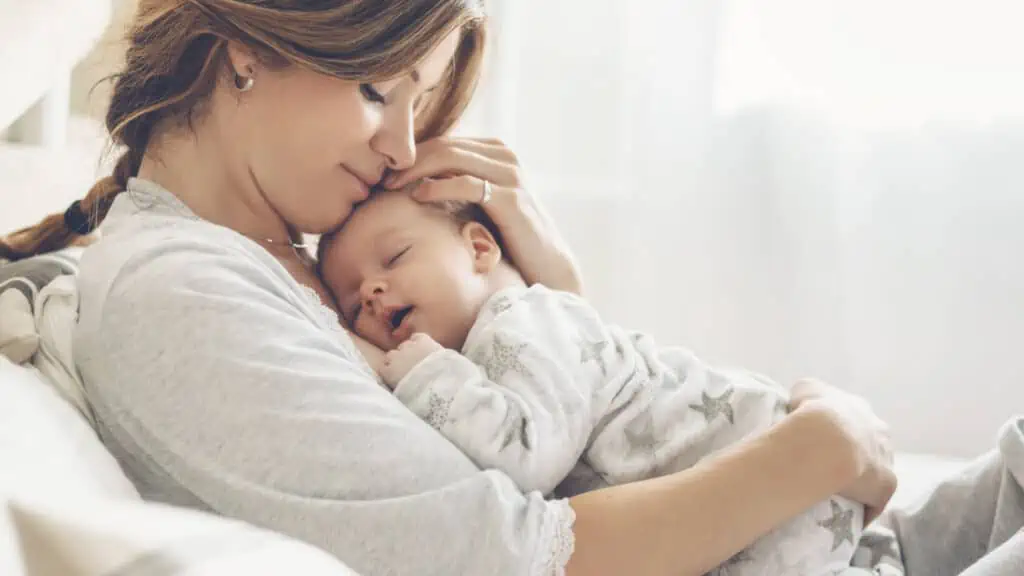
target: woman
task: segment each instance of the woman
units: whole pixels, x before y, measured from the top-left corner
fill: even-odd
[[[131,33],[126,65],[115,84],[106,126],[124,151],[112,176],[99,181],[80,203],[0,243],[0,256],[23,257],[66,246],[107,218],[102,239],[87,250],[80,265],[81,310],[75,338],[76,357],[104,441],[147,498],[214,511],[296,536],[323,547],[363,574],[699,574],[708,571],[778,524],[832,493],[842,492],[878,511],[895,490],[885,428],[864,404],[820,383],[798,384],[791,416],[762,436],[677,475],[555,500],[519,492],[507,477],[479,469],[379,386],[367,366],[379,362],[381,353],[341,332],[301,239],[337,227],[373,185],[399,186],[419,177],[456,178],[461,186],[444,186],[449,198],[482,202],[505,236],[514,260],[531,281],[578,292],[581,280],[568,251],[534,199],[523,189],[515,156],[497,141],[444,138],[466,105],[477,77],[485,35],[480,0],[324,0],[142,0]],[[424,200],[440,199],[428,186]]]

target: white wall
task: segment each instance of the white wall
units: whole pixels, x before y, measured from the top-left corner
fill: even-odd
[[[107,0],[112,3],[113,9],[112,21],[106,33],[90,55],[73,71],[71,105],[73,113],[90,116],[101,120],[105,114],[109,99],[110,83],[100,81],[106,77],[118,71],[123,63],[124,49],[123,35],[139,0]]]
[[[772,110],[721,120],[712,144],[710,176],[705,187],[679,187],[672,196],[603,196],[588,190],[551,190],[543,195],[563,225],[584,265],[590,297],[611,320],[652,332],[664,343],[685,344],[712,360],[748,366],[786,381],[805,375],[818,376],[867,396],[891,425],[900,449],[970,456],[991,447],[997,427],[1010,415],[1024,413],[1024,370],[1019,359],[1024,330],[1024,167],[1012,158],[1013,151],[1024,151],[1024,124],[979,131],[929,130],[918,133],[841,137],[819,126]]]

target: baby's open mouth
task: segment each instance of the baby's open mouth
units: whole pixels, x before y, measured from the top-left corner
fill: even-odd
[[[397,330],[400,326],[402,322],[405,318],[412,310],[413,306],[408,306],[395,311],[391,316],[390,321],[391,326],[393,330]]]

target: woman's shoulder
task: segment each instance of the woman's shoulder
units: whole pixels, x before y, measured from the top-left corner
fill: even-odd
[[[123,195],[117,199],[104,225],[101,239],[83,252],[79,270],[79,324],[76,332],[104,339],[118,333],[113,323],[132,324],[120,327],[129,335],[158,323],[163,331],[173,328],[200,330],[236,329],[223,324],[266,324],[286,322],[295,338],[304,338],[312,331],[327,332],[345,344],[349,343],[335,317],[272,256],[255,243],[231,230],[165,209],[140,209],[137,201]]]
[[[99,308],[113,294],[126,291],[139,292],[149,298],[162,298],[184,287],[195,286],[206,292],[230,290],[243,298],[248,291],[239,291],[234,285],[241,282],[278,296],[302,294],[297,284],[271,255],[249,240],[230,230],[160,206],[153,209],[127,194],[123,194],[116,200],[101,231],[102,237],[82,253],[79,275],[81,305],[82,309]]]

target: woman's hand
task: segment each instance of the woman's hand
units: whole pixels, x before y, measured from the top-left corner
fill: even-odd
[[[814,379],[805,379],[796,383],[791,390],[791,409],[819,409],[827,413],[851,441],[855,451],[859,474],[858,479],[840,494],[866,506],[865,524],[871,522],[882,512],[896,490],[897,479],[893,470],[893,453],[888,425],[879,418],[864,399]]]
[[[539,283],[558,290],[580,293],[582,284],[580,274],[568,247],[538,201],[525,189],[520,165],[515,155],[499,140],[442,137],[419,144],[415,165],[405,171],[394,173],[384,180],[384,185],[394,190],[417,180],[426,179],[413,193],[413,197],[422,202],[451,200],[479,203],[498,227],[509,255],[528,283]],[[491,182],[492,197],[484,203],[485,182]]]

